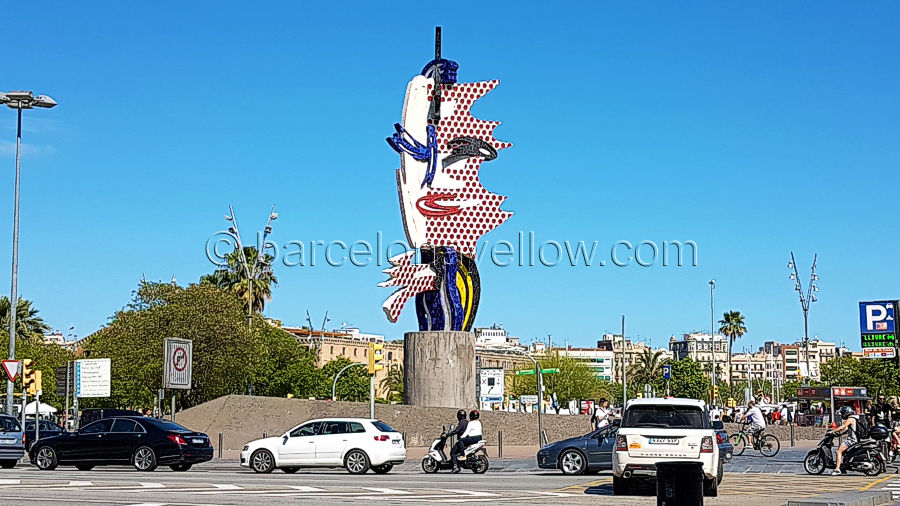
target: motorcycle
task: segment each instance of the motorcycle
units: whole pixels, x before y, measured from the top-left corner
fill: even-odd
[[[885,471],[886,464],[879,447],[878,441],[867,439],[853,445],[845,451],[841,469],[842,472],[853,471],[860,472],[868,476],[876,476]],[[834,469],[836,464],[833,451],[834,441],[837,435],[829,431],[816,447],[807,454],[804,460],[804,468],[808,474],[821,474],[827,469]]]
[[[435,473],[441,470],[449,470],[453,468],[452,462],[447,456],[444,450],[449,435],[445,427],[442,427],[442,432],[440,437],[434,440],[427,455],[424,458],[422,462],[422,469],[427,473]],[[485,441],[481,440],[476,443],[467,447],[460,459],[459,466],[464,469],[470,469],[476,474],[481,474],[486,472],[489,467],[489,462],[485,448]],[[454,429],[454,425],[450,425],[450,432]]]

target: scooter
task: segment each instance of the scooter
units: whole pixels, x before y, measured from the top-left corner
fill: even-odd
[[[434,440],[427,455],[423,458],[422,465],[422,469],[427,473],[435,473],[441,470],[451,470],[453,467],[452,461],[448,458],[444,450],[449,436],[445,427],[442,427],[442,432],[440,437]],[[460,467],[464,469],[470,469],[476,474],[481,474],[486,472],[489,467],[489,462],[485,448],[485,441],[481,440],[476,443],[467,447],[460,459]],[[455,426],[451,425],[450,429],[451,433]]]
[[[876,440],[867,439],[853,445],[845,451],[841,469],[842,472],[852,471],[861,472],[868,476],[876,476],[885,471],[886,464],[879,448],[879,444]],[[836,464],[833,452],[834,440],[837,435],[829,431],[816,447],[808,453],[804,460],[804,468],[808,474],[822,474],[825,469],[834,469]]]

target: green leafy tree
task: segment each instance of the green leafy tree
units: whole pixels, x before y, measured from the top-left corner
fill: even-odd
[[[345,401],[361,402],[369,400],[369,376],[365,366],[353,366],[342,373],[336,386],[336,398]],[[329,361],[321,370],[317,398],[331,398],[332,387],[335,377],[340,370],[354,362],[348,358],[342,356]]]
[[[643,385],[650,385],[654,388],[658,386],[662,377],[663,359],[664,351],[654,351],[649,348],[644,348],[643,352],[639,355],[636,360],[628,369],[628,378],[635,387],[643,391]]]
[[[700,364],[688,357],[681,360],[673,362],[671,374],[672,378],[670,386],[671,394],[676,397],[681,397],[706,400],[711,385],[709,377],[702,370]]]
[[[604,393],[608,393],[604,383],[582,362],[574,358],[556,352],[538,359],[541,369],[558,368],[560,373],[546,374],[542,375],[545,389],[545,400],[549,400],[552,394],[556,394],[558,405],[557,412],[571,401],[575,401],[599,398]],[[522,375],[509,382],[512,386],[509,392],[518,395],[529,395],[537,393],[536,382],[536,375]],[[534,367],[523,366],[523,371]]]
[[[296,340],[290,335],[270,325],[257,315],[251,331],[247,328],[245,311],[240,300],[211,284],[192,285],[186,288],[168,283],[141,283],[131,304],[114,315],[108,325],[85,339],[83,350],[87,358],[110,358],[112,362],[112,398],[85,400],[85,407],[142,407],[152,405],[157,391],[160,387],[163,363],[163,342],[165,338],[193,339],[193,388],[178,395],[178,401],[183,409],[227,394],[253,392],[260,395],[283,394],[289,389],[288,382],[298,381],[303,386],[303,378],[312,375],[312,361],[295,346]],[[290,355],[295,353],[299,365],[289,372],[288,380],[272,379],[273,375],[281,375]]]
[[[16,330],[17,344],[22,340],[27,340],[35,342],[42,342],[44,334],[52,329],[46,324],[42,318],[38,315],[39,311],[33,306],[31,301],[19,297],[16,307]],[[8,297],[0,297],[0,327],[8,334],[10,319],[10,301]]]
[[[719,332],[729,336],[728,359],[728,383],[731,384],[732,372],[732,358],[733,344],[736,339],[742,337],[747,331],[745,324],[745,317],[738,311],[729,311],[723,314],[723,319],[719,321],[720,327]]]
[[[245,245],[243,258],[239,248],[225,256],[226,265],[210,274],[201,277],[200,284],[211,284],[234,294],[243,301],[245,308],[250,304],[253,311],[262,312],[267,301],[271,300],[271,293],[272,285],[277,285],[277,279],[272,269],[272,263],[274,259],[271,255],[265,254],[260,257],[257,248]],[[246,267],[243,263],[246,258]]]
[[[381,380],[380,385],[382,389],[386,391],[387,395],[387,400],[390,402],[403,402],[404,386],[404,371],[402,365],[392,365],[389,370],[386,376]]]

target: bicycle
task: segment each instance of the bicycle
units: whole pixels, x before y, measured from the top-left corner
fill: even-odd
[[[777,437],[771,434],[764,434],[760,433],[753,438],[754,440],[752,444],[754,450],[759,451],[764,457],[773,457],[780,451],[780,442]],[[729,439],[733,447],[733,455],[737,456],[742,455],[750,438],[750,434],[745,432],[745,428],[751,424],[744,422],[739,432],[730,436]]]

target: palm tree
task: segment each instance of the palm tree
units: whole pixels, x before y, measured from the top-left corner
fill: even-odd
[[[402,365],[394,365],[390,367],[387,376],[381,380],[380,385],[382,389],[386,391],[386,396],[389,401],[395,400],[402,401],[404,390],[404,371]]]
[[[245,307],[250,306],[254,311],[262,312],[267,301],[272,300],[271,291],[272,285],[277,285],[277,279],[272,270],[272,262],[274,258],[266,253],[259,257],[258,251],[254,246],[243,247],[244,255],[237,249],[226,256],[226,265],[210,274],[201,277],[200,283],[208,283],[233,293],[244,302]],[[244,256],[248,265],[244,266]]]
[[[661,351],[654,352],[649,348],[644,348],[643,353],[638,356],[635,362],[628,369],[628,376],[637,385],[642,385],[650,384],[655,380],[662,377],[662,372],[663,362],[661,358],[665,352]]]
[[[40,342],[45,332],[52,330],[38,314],[38,310],[32,306],[32,302],[19,297],[16,310],[16,332],[17,338],[23,338],[35,342]],[[8,297],[0,297],[0,327],[4,331],[8,331],[10,318],[10,302]]]
[[[729,311],[723,314],[723,319],[719,321],[720,327],[719,332],[729,337],[728,358],[728,384],[731,385],[732,381],[732,351],[734,340],[743,336],[748,331],[744,324],[744,316],[738,311]]]

